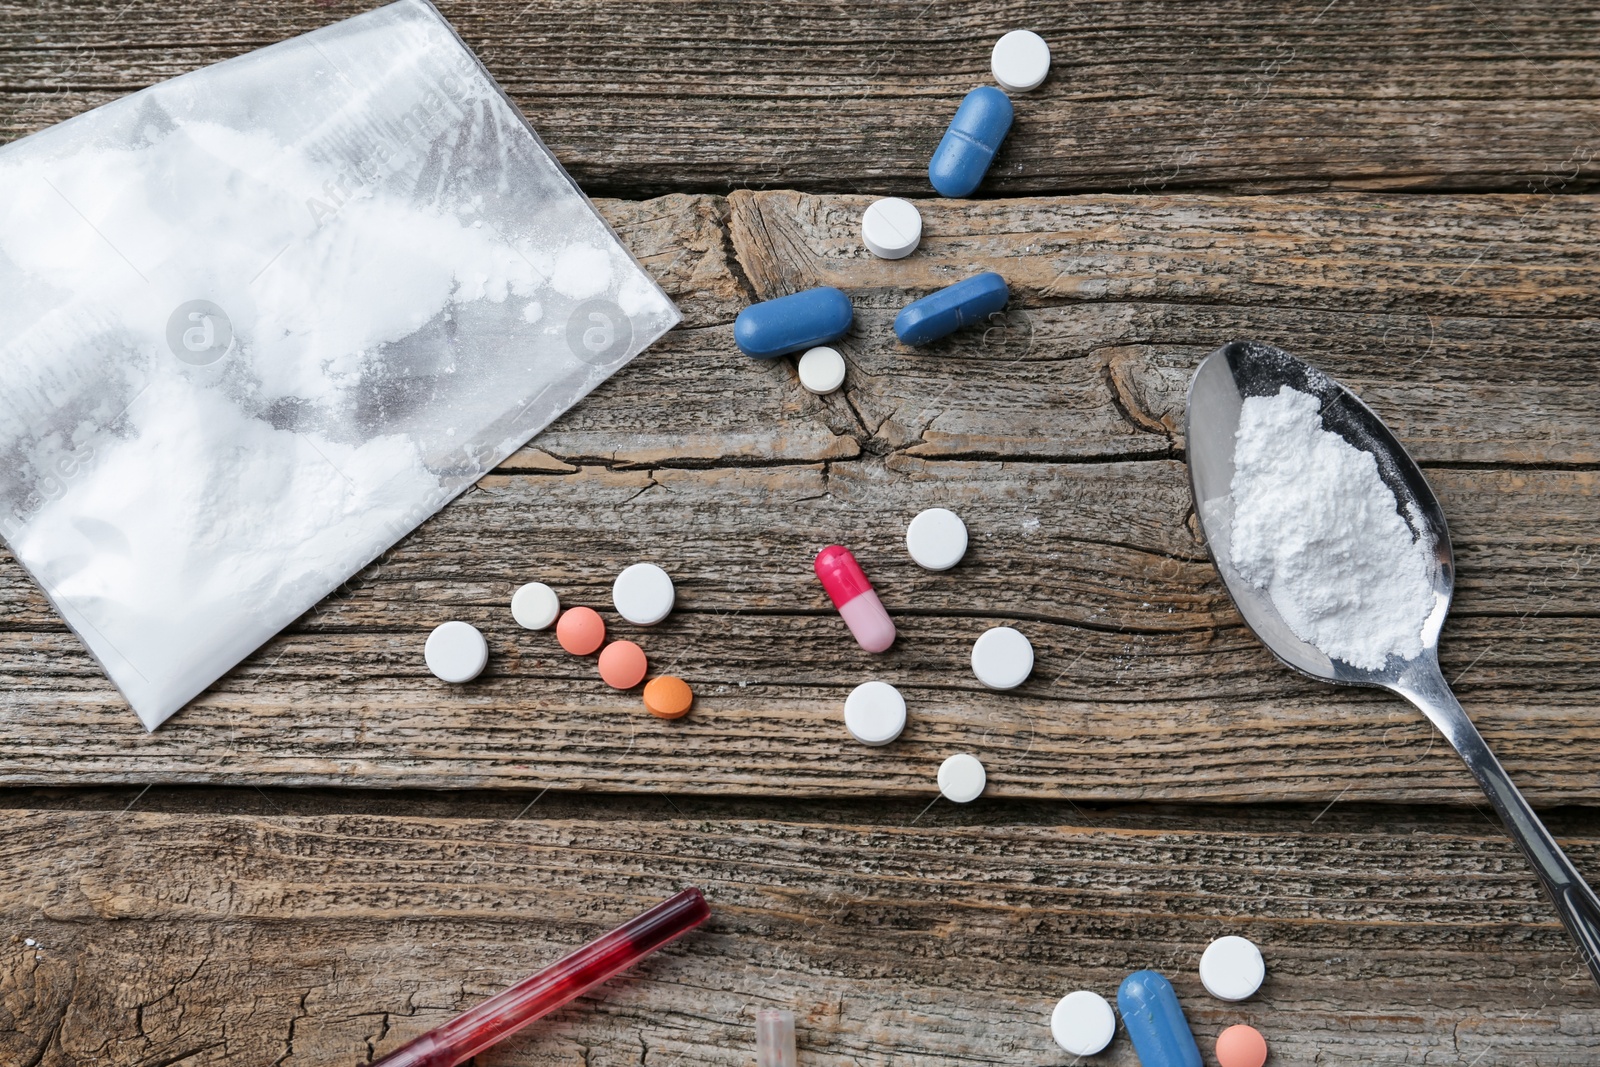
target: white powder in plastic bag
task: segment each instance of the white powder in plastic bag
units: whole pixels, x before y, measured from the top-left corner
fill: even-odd
[[[677,322],[676,308],[631,257],[444,20],[425,0],[405,0],[328,28],[165,82],[0,149],[0,395],[0,534],[151,729],[487,471]]]

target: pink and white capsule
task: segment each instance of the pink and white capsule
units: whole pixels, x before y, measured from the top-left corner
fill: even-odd
[[[896,636],[895,626],[867,578],[851,552],[843,546],[833,545],[822,550],[815,560],[814,569],[831,599],[860,646],[868,652],[882,652],[892,645]]]

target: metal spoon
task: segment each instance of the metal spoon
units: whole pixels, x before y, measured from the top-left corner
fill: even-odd
[[[1374,413],[1334,379],[1278,349],[1254,342],[1234,342],[1211,354],[1198,366],[1189,389],[1186,417],[1186,447],[1196,510],[1212,559],[1245,622],[1279,660],[1310,677],[1334,683],[1385,688],[1408,699],[1425,714],[1462,756],[1543,884],[1596,981],[1600,983],[1600,900],[1577,872],[1511,780],[1455,698],[1441,672],[1437,656],[1438,639],[1453,593],[1453,557],[1444,516],[1419,467]],[[1436,548],[1435,606],[1422,631],[1423,653],[1406,661],[1393,654],[1381,670],[1364,670],[1331,658],[1298,637],[1278,613],[1267,593],[1242,577],[1231,562],[1233,454],[1243,398],[1276,394],[1284,384],[1320,399],[1323,427],[1375,456],[1381,475],[1417,533],[1426,533]]]

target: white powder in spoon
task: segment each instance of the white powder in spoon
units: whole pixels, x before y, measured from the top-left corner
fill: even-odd
[[[1243,578],[1264,591],[1295,634],[1330,657],[1361,669],[1380,670],[1391,653],[1408,660],[1422,653],[1422,629],[1434,606],[1432,545],[1416,538],[1400,511],[1395,493],[1381,479],[1375,457],[1323,428],[1318,398],[1285,386],[1276,395],[1245,398],[1235,439],[1231,560]]]

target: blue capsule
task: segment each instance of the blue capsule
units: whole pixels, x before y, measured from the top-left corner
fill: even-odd
[[[1005,307],[1009,299],[1009,290],[1003,278],[995,272],[984,272],[946,287],[905,307],[896,317],[894,328],[897,337],[907,345],[927,344],[964,326],[979,322]]]
[[[853,321],[853,307],[847,295],[835,287],[823,286],[752,305],[739,312],[734,325],[734,338],[739,348],[753,359],[770,359],[801,351],[836,340],[848,331]]]
[[[1202,1067],[1201,1055],[1173,987],[1165,977],[1154,971],[1140,970],[1123,979],[1117,995],[1118,1008],[1142,1067]]]
[[[977,189],[1007,133],[1013,120],[1013,107],[1005,92],[990,86],[980,86],[967,94],[952,120],[929,164],[929,177],[934,188],[944,197],[966,197]]]

